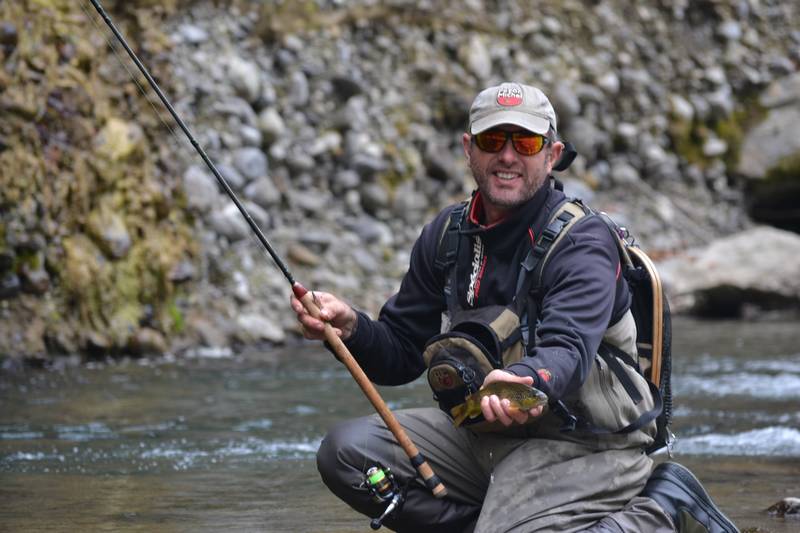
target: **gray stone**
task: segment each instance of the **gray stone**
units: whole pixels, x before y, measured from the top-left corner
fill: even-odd
[[[344,189],[352,189],[359,186],[361,182],[361,179],[358,173],[349,169],[344,169],[335,173],[334,176],[333,183]]]
[[[287,129],[283,119],[277,110],[271,106],[261,111],[258,117],[257,124],[263,136],[264,142],[271,144],[285,134]]]
[[[249,235],[251,230],[239,211],[233,203],[229,203],[221,209],[216,210],[210,214],[210,222],[213,229],[219,234],[231,241],[237,241],[245,238]]]
[[[793,75],[776,80],[767,87],[762,93],[759,98],[759,103],[763,106],[769,108],[777,107],[789,104],[800,103],[800,72]]]
[[[277,204],[281,201],[281,194],[270,177],[266,176],[262,176],[254,180],[244,188],[245,197],[262,207],[267,208],[271,207]]]
[[[259,148],[251,147],[246,147],[236,150],[233,154],[233,165],[248,181],[267,176],[268,172],[268,163],[267,156]]]
[[[273,321],[262,315],[254,313],[246,313],[238,316],[235,323],[236,327],[233,335],[240,341],[246,343],[251,343],[263,341],[275,343],[282,343],[286,341],[286,336],[282,328]]]
[[[208,34],[205,29],[196,25],[186,23],[188,24],[182,24],[179,28],[179,34],[183,41],[192,44],[199,44],[206,41],[208,38]]]
[[[260,94],[260,86],[261,84],[258,66],[254,63],[236,55],[230,55],[222,62],[226,65],[228,79],[238,94],[251,103],[256,101]]]
[[[800,251],[800,235],[764,226],[760,226],[715,241],[705,248],[696,249],[659,264],[660,269],[670,292],[676,296],[676,300],[691,308],[702,306],[709,312],[723,312],[735,314],[747,303],[767,307],[800,302]],[[753,244],[758,242],[758,253],[753,253]],[[731,307],[726,312],[720,305]]]
[[[490,75],[492,67],[492,60],[489,51],[483,39],[477,33],[469,37],[466,47],[462,48],[460,56],[462,61],[468,70],[474,74],[479,80],[483,80]]]
[[[387,208],[390,200],[388,192],[385,187],[377,183],[366,183],[360,187],[362,207],[369,213],[374,215],[382,209]]]
[[[783,159],[800,153],[800,105],[775,108],[769,112],[765,120],[749,131],[741,148],[739,163],[735,170],[746,177],[753,179],[764,178],[770,169]],[[780,142],[775,141],[780,138]]]
[[[185,172],[183,178],[183,186],[187,201],[189,207],[203,212],[208,210],[219,203],[220,199],[219,189],[215,179],[208,169],[195,165],[191,165]]]
[[[726,153],[728,149],[727,142],[717,137],[712,135],[703,143],[703,155],[711,158],[720,156]]]

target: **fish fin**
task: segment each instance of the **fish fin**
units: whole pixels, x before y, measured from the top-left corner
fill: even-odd
[[[459,427],[467,417],[467,407],[466,403],[455,406],[451,409],[450,413],[453,418],[454,426]]]

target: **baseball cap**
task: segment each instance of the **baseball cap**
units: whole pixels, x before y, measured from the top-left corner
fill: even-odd
[[[513,82],[505,82],[500,85],[488,88],[480,92],[472,103],[469,114],[469,134],[476,134],[501,124],[513,124],[535,133],[546,134],[550,127],[557,132],[557,123],[555,111],[545,94],[538,88]]]

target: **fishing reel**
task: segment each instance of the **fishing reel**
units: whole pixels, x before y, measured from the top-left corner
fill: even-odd
[[[400,486],[393,474],[389,468],[378,463],[371,467],[365,472],[362,484],[369,492],[374,502],[380,504],[388,502],[388,505],[380,517],[372,519],[370,523],[371,529],[376,530],[380,528],[384,519],[402,505],[405,495],[405,491]]]

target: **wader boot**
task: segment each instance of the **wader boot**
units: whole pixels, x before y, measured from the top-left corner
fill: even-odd
[[[676,530],[680,533],[740,533],[736,527],[716,506],[695,476],[687,469],[679,464],[672,462],[665,462],[655,468],[641,494],[653,499],[662,507],[672,519]]]

